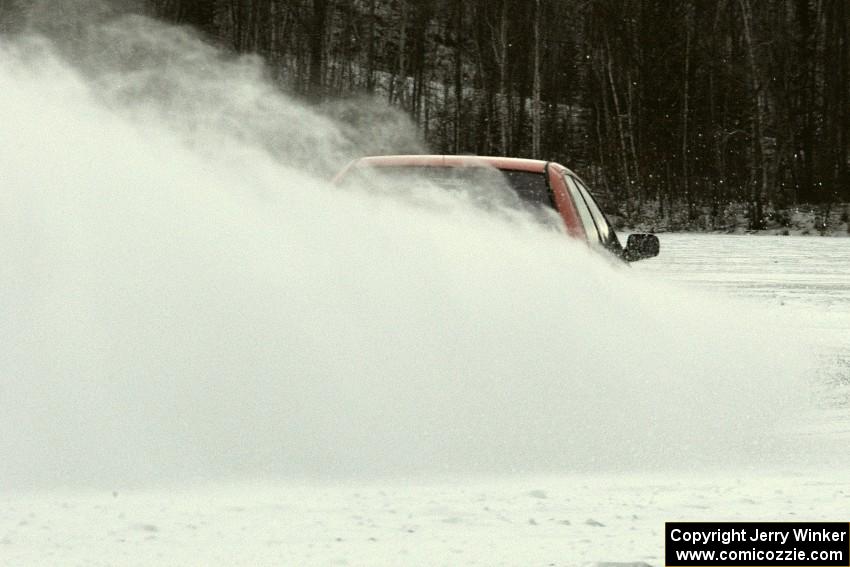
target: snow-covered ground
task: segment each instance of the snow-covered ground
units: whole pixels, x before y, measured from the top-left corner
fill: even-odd
[[[720,235],[703,236],[680,234],[665,234],[661,237],[664,243],[663,254],[656,261],[635,265],[640,271],[716,294],[752,299],[784,316],[790,331],[801,332],[820,347],[817,352],[825,359],[819,367],[827,382],[835,385],[837,394],[850,387],[850,247],[845,240],[816,237],[796,238],[782,236]]]
[[[223,566],[296,565],[482,565],[578,565],[599,562],[641,562],[661,566],[664,521],[765,520],[846,520],[850,502],[848,473],[762,475],[745,472],[739,474],[674,476],[668,475],[572,476],[499,480],[461,480],[436,484],[379,483],[364,485],[319,485],[285,484],[124,493],[57,493],[3,498],[0,557],[4,565],[219,565]]]
[[[755,302],[805,331],[820,362],[819,380],[830,395],[823,397],[798,454],[780,463],[736,465],[728,462],[686,472],[676,466],[651,472],[575,472],[542,476],[517,475],[310,481],[207,482],[166,488],[41,489],[5,491],[0,496],[0,564],[12,566],[49,565],[429,565],[580,565],[617,562],[662,565],[664,521],[680,520],[847,520],[850,509],[850,468],[841,465],[850,441],[845,427],[848,405],[840,396],[850,382],[850,251],[845,240],[775,237],[662,235],[662,257],[633,267],[635,277],[649,277]]]

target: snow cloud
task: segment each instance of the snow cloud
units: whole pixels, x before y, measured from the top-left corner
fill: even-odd
[[[755,314],[642,279],[595,256],[557,231],[483,212],[459,200],[453,207],[423,207],[363,190],[334,188],[325,181],[356,154],[419,150],[413,129],[394,112],[381,112],[383,122],[365,134],[279,92],[259,58],[225,55],[188,31],[129,14],[76,29],[72,40],[45,33],[0,39],[0,217],[2,227],[0,277],[0,486],[158,484],[214,478],[393,476],[655,468],[759,460],[781,443],[776,428],[802,400],[807,358],[757,323]]]

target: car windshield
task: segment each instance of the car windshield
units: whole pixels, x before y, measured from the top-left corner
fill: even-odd
[[[489,189],[497,192],[506,188],[510,190],[524,202],[528,204],[556,208],[544,174],[517,170],[502,170],[486,167],[406,166],[382,166],[375,168],[368,168],[368,172],[376,174],[395,185],[412,185],[426,183],[445,189],[456,191],[473,191],[483,189]],[[359,175],[349,177],[361,177],[366,171],[361,170]]]
[[[364,164],[350,168],[338,182],[344,186],[358,186],[398,196],[412,196],[416,203],[434,203],[432,189],[457,194],[466,202],[491,212],[512,216],[514,212],[520,212],[536,222],[561,230],[562,224],[545,173],[516,170],[502,170],[484,165],[460,166],[396,165],[381,165]]]
[[[506,186],[510,189],[522,200],[527,203],[555,208],[552,200],[547,182],[544,174],[531,172],[512,170],[502,170],[484,167],[434,167],[417,166],[413,167],[380,167],[381,174],[396,178],[409,177],[414,177],[425,180],[439,187],[451,190],[468,190],[473,187]]]

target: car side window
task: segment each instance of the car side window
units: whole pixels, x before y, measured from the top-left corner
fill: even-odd
[[[585,200],[596,223],[599,231],[601,240],[605,246],[616,253],[622,252],[622,247],[616,234],[596,201],[585,184],[579,178],[574,178],[576,184]]]
[[[579,178],[573,178],[593,217],[599,231],[600,237],[603,242],[607,242],[610,240],[612,231],[606,217],[604,215],[587,188]]]
[[[567,188],[578,212],[588,238],[589,242],[594,243],[601,243],[600,234],[593,217],[581,193],[578,185],[575,179],[571,176],[565,174],[564,177]]]

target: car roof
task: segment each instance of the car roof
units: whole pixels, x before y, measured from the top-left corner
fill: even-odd
[[[381,156],[365,157],[357,160],[350,165],[357,167],[491,167],[502,170],[509,170],[539,173],[545,173],[548,161],[515,158],[476,156],[430,155],[393,155],[391,156]]]

